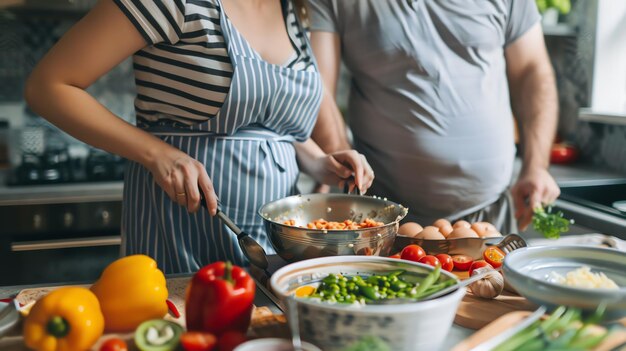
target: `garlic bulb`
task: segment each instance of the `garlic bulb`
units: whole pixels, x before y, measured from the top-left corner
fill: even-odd
[[[504,287],[504,279],[502,275],[497,271],[493,271],[482,279],[473,283],[469,287],[473,294],[479,297],[483,298],[492,299],[498,296],[502,291]],[[484,272],[484,268],[473,270],[472,275],[478,274]]]

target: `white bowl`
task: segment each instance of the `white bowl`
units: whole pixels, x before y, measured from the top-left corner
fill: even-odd
[[[540,246],[514,250],[505,257],[503,272],[508,283],[521,295],[536,303],[553,307],[559,305],[563,305],[575,307],[591,312],[603,303],[607,304],[605,317],[609,319],[617,319],[626,316],[626,261],[626,253],[617,250],[592,247],[574,246]],[[620,289],[585,289],[561,285],[553,281],[553,272],[564,276],[569,272],[577,269],[583,266],[589,266],[593,272],[603,272],[618,285]]]
[[[289,340],[277,338],[262,338],[248,341],[237,346],[233,351],[293,351],[293,346],[291,341]],[[310,343],[302,342],[302,351],[321,351],[320,349]]]
[[[376,338],[387,344],[390,350],[399,351],[438,349],[444,340],[453,322],[457,308],[466,291],[465,289],[458,289],[450,294],[428,301],[386,305],[359,305],[331,304],[313,299],[301,298],[296,300],[300,330],[303,339],[316,345],[325,351],[338,351],[350,346],[367,336]],[[409,261],[373,256],[336,256],[305,260],[285,266],[272,275],[270,283],[275,294],[283,301],[295,291],[299,286],[315,284],[331,273],[351,276],[356,275],[384,274],[400,269],[419,275],[427,275],[434,267]],[[442,271],[440,281],[457,278],[451,273]]]

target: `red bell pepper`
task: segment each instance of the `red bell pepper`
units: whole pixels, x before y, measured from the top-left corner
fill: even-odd
[[[245,270],[228,262],[220,261],[204,266],[192,278],[187,294],[185,307],[186,313],[186,324],[188,330],[206,332],[219,336],[227,331],[238,331],[245,333],[249,327],[255,292],[255,283]]]

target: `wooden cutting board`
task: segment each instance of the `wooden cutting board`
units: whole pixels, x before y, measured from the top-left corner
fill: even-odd
[[[508,329],[513,327],[532,313],[528,311],[518,311],[508,313],[494,320],[483,328],[455,346],[451,351],[468,351],[482,343],[492,338]],[[622,346],[626,341],[626,328],[613,333],[600,345],[593,350],[595,351],[626,350],[626,346]]]
[[[525,298],[506,290],[494,299],[485,299],[476,296],[468,289],[467,293],[460,304],[455,317],[455,323],[461,326],[471,329],[480,329],[500,317],[509,313],[517,311],[531,311],[536,310],[537,306]]]

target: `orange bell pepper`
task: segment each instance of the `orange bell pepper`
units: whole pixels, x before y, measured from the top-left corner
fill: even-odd
[[[156,262],[147,255],[131,255],[117,260],[106,267],[98,281],[91,287],[91,291],[98,297],[105,320],[105,331],[110,332],[131,332],[140,324],[146,320],[162,318],[168,311],[166,301],[168,297],[168,292],[164,275],[157,267]]]
[[[99,303],[95,295],[87,289],[79,287],[64,287],[53,291],[36,302],[24,322],[23,335],[26,346],[37,351],[83,351],[91,348],[104,332],[104,320]]]

